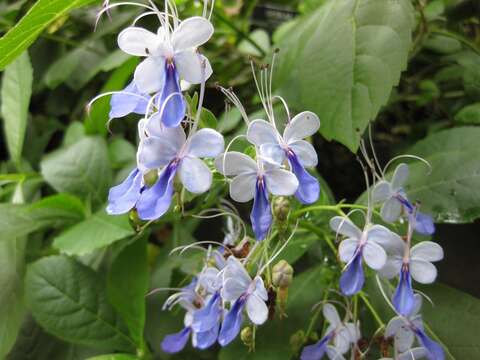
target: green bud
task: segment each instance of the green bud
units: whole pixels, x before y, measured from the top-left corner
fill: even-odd
[[[284,260],[280,260],[273,268],[272,281],[273,285],[282,288],[288,288],[292,281],[293,275],[293,271],[294,273],[292,266],[288,262]]]
[[[131,210],[130,211],[128,215],[130,224],[135,231],[140,231],[140,228],[147,222],[145,221],[144,221],[139,218],[137,210],[135,208]]]
[[[248,327],[243,328],[240,335],[241,340],[247,347],[251,347],[253,343],[253,332],[251,327],[250,326],[246,326]]]
[[[273,213],[277,221],[281,222],[285,222],[287,220],[288,214],[290,210],[290,202],[288,198],[284,197],[278,197],[274,199],[273,204]]]
[[[149,187],[153,186],[156,182],[158,178],[158,171],[154,169],[149,171],[145,174],[144,175],[143,179],[145,184]]]
[[[300,330],[295,333],[291,335],[290,340],[290,344],[294,353],[299,352],[299,351],[303,346],[306,340],[305,338],[305,334],[303,330]]]

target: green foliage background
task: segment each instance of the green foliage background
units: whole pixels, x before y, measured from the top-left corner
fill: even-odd
[[[17,0],[0,2],[0,67],[3,71],[0,99],[3,135],[0,187],[0,359],[134,359],[167,358],[158,347],[163,336],[180,328],[181,314],[160,311],[166,294],[145,295],[153,288],[176,286],[200,268],[199,258],[195,254],[182,257],[167,254],[172,248],[198,240],[221,240],[222,230],[211,231],[213,225],[172,211],[148,229],[132,226],[128,216],[110,217],[104,211],[108,189],[125,177],[135,162],[136,119],[115,120],[107,130],[109,99],[99,100],[87,114],[85,104],[98,93],[121,89],[129,80],[138,62],[116,49],[116,34],[138,14],[137,9],[114,10],[111,22],[104,18],[94,33],[93,26],[100,2],[91,0]],[[176,358],[235,359],[286,359],[298,357],[300,331],[316,337],[310,308],[336,286],[338,274],[328,243],[334,240],[326,220],[340,208],[335,199],[360,195],[363,181],[350,152],[357,152],[361,138],[368,137],[367,127],[373,122],[373,139],[383,163],[390,157],[403,153],[421,156],[432,165],[431,174],[421,163],[411,163],[410,193],[438,223],[473,223],[480,215],[480,4],[474,0],[319,0],[271,1],[266,9],[263,1],[218,0],[214,12],[215,37],[203,48],[215,71],[209,83],[202,124],[219,129],[228,140],[244,131],[238,111],[226,111],[223,96],[214,89],[214,82],[233,87],[254,118],[260,103],[253,86],[248,59],[268,63],[275,48],[280,50],[274,74],[274,91],[284,96],[294,112],[308,109],[317,113],[323,125],[314,141],[320,157],[319,173],[323,175],[323,194],[317,205],[326,210],[316,213],[293,208],[301,227],[282,257],[294,265],[296,275],[288,296],[287,319],[276,319],[256,331],[256,351],[250,354],[239,340],[227,348],[183,353]],[[434,337],[443,343],[450,359],[479,359],[480,299],[441,283],[423,288],[436,305],[425,305],[425,317]],[[186,194],[189,215],[213,206],[226,192],[217,178],[210,193],[194,198]],[[371,284],[367,295],[385,323],[393,315]],[[363,336],[372,340],[375,325],[367,310],[361,310]],[[197,14],[199,9],[192,0],[178,0],[181,17]],[[268,12],[272,5],[285,15],[282,23]],[[461,238],[453,240],[461,247]],[[472,274],[478,283],[480,274]]]

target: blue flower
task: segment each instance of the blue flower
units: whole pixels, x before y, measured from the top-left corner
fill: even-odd
[[[107,213],[111,215],[116,215],[123,214],[131,210],[136,204],[140,197],[143,186],[143,174],[136,167],[122,183],[111,188],[109,192],[108,199]]]
[[[316,167],[318,160],[316,152],[312,145],[303,139],[316,133],[320,126],[320,122],[317,116],[311,112],[305,111],[295,116],[286,126],[282,137],[277,130],[274,125],[264,120],[255,120],[250,123],[247,132],[247,139],[253,144],[260,147],[260,152],[261,156],[273,162],[281,164],[287,159],[291,169],[299,181],[299,185],[295,195],[299,201],[305,204],[313,203],[318,199],[320,191],[318,180],[306,171],[304,167]]]
[[[258,158],[256,163],[253,159],[246,155],[238,152],[228,152],[219,156],[215,161],[215,165],[218,171],[226,176],[234,176],[230,185],[230,195],[233,200],[240,202],[246,202],[253,199],[254,203],[250,217],[255,235],[257,240],[263,240],[266,236],[271,226],[272,220],[269,198],[269,194],[286,196],[293,195],[298,187],[298,181],[293,173],[283,169],[277,164],[262,161]]]
[[[212,175],[208,167],[200,158],[214,157],[223,151],[224,143],[222,135],[211,129],[202,129],[186,138],[184,130],[180,127],[177,128],[164,128],[161,133],[152,134],[142,140],[139,152],[138,161],[149,169],[162,168],[157,181],[153,186],[144,190],[137,203],[138,216],[145,221],[160,218],[168,209],[172,200],[175,175],[179,174],[180,181],[187,190],[195,194],[203,193],[211,187]]]
[[[409,316],[413,308],[413,299],[412,278],[416,281],[422,284],[428,284],[435,281],[437,274],[437,268],[431,263],[443,259],[443,250],[440,245],[430,241],[424,241],[417,244],[410,249],[394,249],[389,255],[384,267],[379,271],[380,275],[389,279],[399,275],[400,279],[393,298],[393,304],[398,312],[402,315]],[[405,250],[409,251],[405,255]]]
[[[416,211],[415,206],[409,202],[404,190],[404,186],[409,176],[409,169],[407,164],[402,163],[395,169],[391,182],[385,180],[379,181],[372,190],[372,197],[374,202],[379,202],[383,203],[381,210],[381,216],[384,221],[391,223],[397,221],[402,213],[402,209],[411,217],[415,216],[415,229],[418,233],[426,235],[432,235],[435,231],[435,227],[432,216]]]
[[[146,58],[136,68],[134,76],[135,83],[141,93],[160,93],[160,99],[159,108],[165,110],[160,112],[161,119],[166,127],[177,127],[185,115],[185,102],[181,94],[180,79],[196,84],[204,82],[213,73],[208,61],[205,57],[197,53],[197,48],[209,40],[214,30],[212,24],[206,19],[202,17],[191,17],[179,23],[175,20],[173,24],[174,28],[171,32],[168,26],[160,27],[156,34],[139,27],[130,27],[122,31],[118,37],[118,45],[125,53],[135,56],[141,56]]]
[[[348,217],[337,216],[330,219],[330,227],[338,234],[348,237],[339,244],[339,256],[341,261],[347,263],[346,268],[340,279],[340,287],[343,293],[348,296],[354,295],[362,289],[364,282],[364,274],[362,260],[371,268],[377,271],[384,267],[387,260],[387,252],[391,252],[395,249],[403,249],[403,242],[399,236],[381,225],[367,224],[362,232]]]
[[[223,286],[221,292],[221,296],[223,300],[231,303],[231,307],[225,316],[221,326],[218,341],[221,346],[225,346],[235,339],[239,332],[243,321],[243,311],[245,307],[247,314],[252,323],[259,325],[263,324],[268,319],[268,308],[266,304],[268,297],[263,281],[260,276],[256,276],[253,280],[245,269],[241,262],[232,255],[227,260],[227,264],[223,272]]]

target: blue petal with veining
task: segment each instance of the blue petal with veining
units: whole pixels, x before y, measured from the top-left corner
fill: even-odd
[[[272,217],[268,195],[265,185],[265,183],[262,178],[258,178],[257,180],[253,206],[250,216],[251,221],[253,230],[255,234],[256,240],[264,240],[271,226],[272,222]]]
[[[137,114],[144,115],[146,111],[150,97],[148,94],[142,94],[138,89],[133,80],[128,86],[119,93],[112,95],[110,103],[110,107],[111,107],[109,115],[110,119],[123,117],[131,113],[135,113]]]
[[[167,353],[176,353],[182,350],[185,346],[189,338],[191,331],[191,327],[186,327],[180,331],[180,332],[168,335],[164,338],[161,344],[162,350]]]
[[[166,127],[177,127],[181,122],[185,116],[186,110],[186,106],[185,101],[181,92],[179,76],[174,64],[167,61],[165,64],[165,79],[159,103],[160,109],[162,115],[161,120]]]
[[[318,180],[307,171],[299,161],[295,153],[291,150],[287,152],[287,156],[291,167],[292,172],[294,173],[298,180],[299,186],[295,194],[296,198],[303,204],[309,204],[313,203],[318,200],[320,192],[320,186]]]
[[[301,360],[321,360],[324,355],[326,351],[328,343],[332,338],[335,332],[331,332],[325,336],[320,340],[316,343],[312,345],[306,346],[303,350],[300,357]]]
[[[398,313],[404,316],[407,316],[411,314],[415,306],[415,299],[411,281],[411,278],[408,266],[402,266],[400,273],[400,279],[397,287],[393,297],[393,304]]]
[[[218,338],[218,341],[221,346],[225,346],[235,339],[239,333],[243,320],[243,316],[242,312],[245,305],[245,297],[241,297],[235,301],[231,308],[227,313],[224,318]]]
[[[427,351],[427,356],[428,360],[444,360],[445,356],[443,348],[439,344],[428,337],[422,329],[416,328],[414,331],[417,338],[419,342]]]
[[[107,213],[114,215],[123,214],[131,210],[135,205],[140,197],[142,188],[142,174],[136,167],[122,183],[111,188],[109,192],[108,199]]]
[[[340,278],[340,288],[343,294],[347,296],[351,296],[359,292],[363,287],[365,278],[364,277],[364,273],[362,261],[362,251],[356,251],[356,252],[353,258],[347,266],[346,270],[342,274]]]

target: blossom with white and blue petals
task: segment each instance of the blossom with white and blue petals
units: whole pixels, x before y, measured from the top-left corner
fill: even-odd
[[[246,309],[247,314],[252,323],[259,325],[263,324],[268,318],[268,309],[266,302],[268,299],[268,295],[261,277],[257,276],[253,279],[251,278],[241,262],[232,255],[227,260],[227,264],[223,271],[223,286],[221,290],[221,296],[223,300],[231,303],[231,307],[225,316],[223,320],[218,338],[218,341],[221,346],[225,346],[235,339],[239,332],[243,321],[243,310]]]
[[[406,252],[396,249],[391,253],[386,262],[384,267],[379,271],[380,275],[390,279],[399,274],[400,279],[393,298],[393,304],[398,312],[402,315],[407,316],[413,311],[415,302],[411,280],[412,278],[416,281],[422,284],[429,284],[435,281],[437,274],[437,268],[431,263],[442,260],[444,255],[442,247],[438,244],[430,241],[424,241],[417,244],[410,249],[406,249]]]
[[[339,244],[339,256],[341,261],[348,263],[340,279],[340,288],[343,294],[349,296],[356,294],[362,289],[365,281],[362,258],[368,266],[374,270],[379,270],[384,267],[387,260],[387,252],[402,250],[404,245],[402,239],[396,234],[392,232],[384,226],[378,225],[367,224],[362,232],[348,217],[337,216],[330,219],[330,227],[338,234],[348,237]]]
[[[380,214],[383,220],[390,223],[397,221],[402,213],[402,209],[407,213],[409,218],[415,216],[415,229],[419,234],[429,235],[433,234],[435,230],[433,219],[429,215],[416,211],[416,208],[408,199],[405,192],[404,187],[409,175],[409,169],[407,164],[401,163],[395,170],[391,181],[381,180],[375,186],[372,191],[372,198],[374,202],[379,202],[383,203]]]
[[[138,160],[147,168],[151,169],[162,168],[156,183],[143,191],[137,203],[138,216],[145,221],[159,218],[168,210],[173,196],[174,178],[178,172],[180,181],[187,190],[195,194],[203,193],[211,187],[212,175],[209,168],[200,158],[213,158],[220,154],[224,147],[224,140],[222,135],[213,129],[204,128],[192,134],[187,138],[181,126],[176,128],[165,128],[159,133],[151,134],[141,142],[141,149]]]
[[[215,165],[218,171],[226,176],[234,176],[230,184],[230,195],[233,200],[240,202],[247,202],[254,199],[254,203],[250,217],[255,235],[257,240],[263,240],[266,236],[272,224],[272,217],[269,199],[269,193],[274,195],[285,196],[293,195],[298,187],[298,181],[294,174],[284,169],[279,165],[258,159],[255,161],[245,154],[238,152],[228,152],[219,156],[215,161]]]
[[[214,30],[212,24],[206,19],[202,17],[191,17],[179,23],[173,22],[173,31],[169,30],[172,24],[167,23],[160,27],[156,34],[139,27],[130,27],[122,31],[118,37],[118,44],[121,50],[130,55],[146,57],[135,69],[134,82],[140,92],[150,94],[159,92],[159,108],[164,110],[160,113],[163,124],[168,127],[177,127],[185,115],[186,105],[181,92],[180,83],[181,79],[194,84],[202,83],[211,76],[212,70],[207,58],[197,52],[197,48],[209,40]]]
[[[415,336],[420,346],[426,351],[425,355],[428,360],[444,360],[445,357],[443,349],[439,344],[428,337],[424,330],[422,318],[419,313],[422,303],[422,299],[420,295],[416,294],[414,298],[414,307],[410,315],[406,316],[393,317],[387,325],[385,332],[385,337],[394,337],[395,341],[395,350],[401,353],[407,352],[412,347]]]
[[[323,307],[323,314],[329,325],[323,338],[316,343],[305,347],[301,354],[301,360],[321,360],[325,354],[325,352],[330,359],[335,359],[339,360],[344,359],[343,355],[349,350],[351,346],[357,343],[360,338],[360,332],[358,326],[353,323],[346,323],[342,322],[336,309],[333,305],[327,303]],[[328,344],[333,342],[333,346]]]
[[[247,132],[247,139],[254,145],[259,146],[260,150],[261,156],[278,163],[281,164],[287,159],[290,165],[291,170],[295,175],[299,181],[299,185],[295,195],[302,203],[307,204],[315,202],[319,198],[320,187],[317,179],[308,173],[304,167],[315,167],[318,161],[317,154],[312,145],[303,139],[316,133],[320,126],[320,121],[317,115],[309,111],[305,111],[295,116],[286,126],[282,137],[273,124],[264,120],[255,120],[250,123]]]

